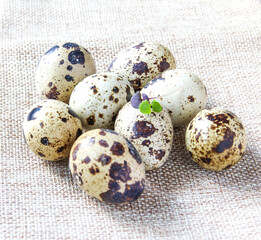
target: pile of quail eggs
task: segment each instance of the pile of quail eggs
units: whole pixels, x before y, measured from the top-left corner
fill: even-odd
[[[69,158],[69,167],[73,177],[80,187],[90,195],[102,201],[113,203],[128,203],[137,199],[143,192],[145,185],[145,171],[161,167],[168,159],[172,145],[174,128],[188,124],[185,136],[186,147],[192,159],[205,169],[217,171],[225,170],[236,164],[243,156],[246,148],[247,140],[246,132],[242,124],[235,114],[221,108],[205,109],[207,101],[207,90],[201,79],[189,70],[177,69],[173,54],[164,46],[158,43],[144,42],[121,51],[111,63],[106,72],[96,73],[95,63],[89,51],[80,45],[73,43],[66,43],[54,46],[44,54],[40,60],[36,74],[36,81],[41,100],[32,106],[26,114],[23,123],[23,131],[26,143],[33,152],[41,158],[51,161],[59,161]],[[153,111],[149,114],[144,114],[137,108],[133,107],[130,100],[138,92],[143,96],[147,96],[158,101],[162,107],[162,111]]]

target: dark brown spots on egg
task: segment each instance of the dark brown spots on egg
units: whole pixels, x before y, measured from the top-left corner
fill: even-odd
[[[129,152],[139,165],[140,164],[141,164],[142,161],[140,156],[138,152],[131,142],[127,139],[126,140],[126,141],[128,145]]]
[[[132,73],[132,74],[137,73],[138,75],[142,75],[143,74],[147,75],[148,71],[149,72],[147,63],[142,61],[141,62],[133,64]]]
[[[93,90],[93,94],[96,94],[98,92],[96,86],[95,85],[91,87],[91,90]]]
[[[195,100],[195,98],[191,95],[186,98],[190,101],[188,102],[194,102]]]
[[[136,181],[135,183],[131,184],[126,184],[125,187],[125,191],[123,192],[119,192],[117,191],[121,188],[120,187],[117,182],[113,181],[111,182],[110,180],[109,185],[109,190],[105,192],[100,194],[100,198],[101,197],[103,201],[110,203],[128,203],[136,200],[142,193],[144,189],[145,184],[145,180],[144,179],[140,181]]]
[[[41,126],[42,129],[44,126],[43,121],[42,123],[41,121],[39,125]]]
[[[64,64],[64,60],[61,60],[59,64],[59,65],[63,65]]]
[[[224,140],[223,140],[216,146],[215,150],[217,153],[221,153],[228,149],[232,147],[234,138],[235,137],[235,133],[233,131],[232,132],[230,128],[226,128],[224,136]]]
[[[77,131],[76,136],[76,140],[80,135],[81,137],[82,131],[83,130],[79,128]]]
[[[68,55],[68,59],[70,63],[74,65],[75,64],[79,64],[83,65],[85,62],[84,53],[78,49],[74,51],[71,51]]]
[[[117,98],[115,98],[114,102],[117,103],[118,103],[119,99]]]
[[[51,87],[53,83],[51,82],[49,82],[48,85],[48,87]]]
[[[157,66],[159,71],[162,72],[169,68],[170,66],[170,65],[166,60],[166,58],[163,58],[163,59],[158,66]]]
[[[114,141],[113,145],[111,146],[110,150],[114,156],[115,155],[119,156],[123,155],[123,154],[125,151],[124,147],[121,143]]]
[[[99,140],[99,145],[103,147],[109,147],[108,143],[106,142],[108,141],[101,139],[103,140]]]
[[[69,82],[74,80],[74,78],[72,76],[68,75],[65,76],[66,81],[68,81]]]
[[[30,134],[30,137],[33,138],[33,136],[34,135]]]
[[[74,68],[70,65],[68,65],[67,68],[68,71],[70,71]]]
[[[109,107],[105,105],[104,104],[103,109],[107,109]]]
[[[113,95],[110,95],[109,97],[109,101],[113,101],[114,99]]]
[[[136,80],[131,80],[130,82],[134,88],[136,90],[140,90],[141,88],[141,79],[139,78],[134,79]]]
[[[90,126],[94,125],[96,120],[95,121],[95,116],[93,115],[91,116],[89,116],[86,120],[88,125],[92,125]]]
[[[242,124],[240,123],[239,122],[239,126],[242,130],[244,128]]]
[[[151,143],[151,141],[149,140],[143,140],[142,145],[145,146],[149,146]]]
[[[64,150],[64,146],[61,147],[57,149],[57,153],[59,153],[63,151]]]
[[[36,119],[38,114],[41,109],[42,106],[38,106],[38,107],[32,109],[28,115],[27,116],[27,121],[35,120]]]
[[[130,89],[130,87],[128,84],[126,87],[126,101],[129,102],[131,100],[132,96]]]
[[[72,153],[72,157],[73,161],[75,161],[77,157],[77,154],[81,146],[80,142],[79,144],[77,144],[74,148]]]
[[[220,126],[227,123],[228,125],[229,121],[228,118],[226,114],[210,114],[206,115],[207,119],[211,121],[217,125],[218,126]]]
[[[111,161],[111,157],[105,154],[101,154],[97,160],[97,161],[101,163],[102,166],[108,165]]]
[[[238,146],[238,147],[241,151],[242,148],[242,146],[241,142]]]
[[[66,123],[67,121],[67,119],[66,118],[62,118],[61,120]]]
[[[105,131],[101,130],[99,133],[100,135],[105,136],[106,135]]]
[[[110,177],[115,180],[119,180],[123,182],[126,182],[131,179],[130,175],[131,171],[130,167],[128,166],[126,161],[125,160],[123,164],[122,164],[115,162],[111,165],[110,169],[109,174]]]
[[[201,134],[202,133],[198,132],[195,138],[198,143],[199,141],[199,137],[200,139]]]
[[[90,173],[93,175],[95,175],[100,172],[99,168],[95,165],[94,165],[90,168],[89,169]]]
[[[155,130],[156,130],[153,124],[147,121],[136,121],[134,125],[132,131],[133,129],[134,135],[131,137],[134,139],[140,138],[141,137],[146,138],[154,134]]]
[[[161,150],[154,150],[155,158],[159,160],[163,160],[162,159],[165,155],[165,150],[159,149]]]
[[[85,164],[91,163],[90,162],[91,160],[89,156],[86,156],[81,162]]]
[[[153,149],[154,148],[150,147],[148,152],[152,157],[154,153],[153,154]]]
[[[38,155],[42,157],[46,157],[45,156],[43,153],[39,152],[38,151]]]
[[[41,143],[44,145],[49,145],[49,141],[47,137],[43,137],[42,139],[41,137]]]
[[[119,92],[119,88],[115,86],[112,91],[115,93],[118,93]]]
[[[203,163],[210,164],[210,163],[212,160],[213,159],[207,158],[200,158]]]
[[[108,188],[111,190],[115,190],[113,191],[117,190],[116,191],[120,189],[120,185],[115,181],[114,180],[110,180],[108,186]]]
[[[192,122],[189,126],[189,130],[191,130],[193,126]]]
[[[57,99],[60,94],[57,90],[57,88],[58,87],[54,86],[49,90],[49,92],[44,95],[49,99]]]
[[[104,115],[100,113],[98,114],[99,118],[103,118]]]

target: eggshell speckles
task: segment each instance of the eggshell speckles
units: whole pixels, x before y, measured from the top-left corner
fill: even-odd
[[[197,113],[205,108],[207,101],[207,92],[205,87],[202,81],[194,74],[188,70],[178,69],[166,71],[151,81],[143,88],[141,92],[146,94],[150,97],[156,97],[161,96],[157,100],[160,104],[168,109],[171,113],[172,121],[174,127],[178,127],[189,122]]]
[[[176,67],[175,60],[171,52],[164,46],[158,43],[148,42],[144,42],[137,45],[132,46],[121,52],[119,54],[113,61],[107,70],[116,73],[127,78],[131,83],[135,90],[140,90],[148,82],[162,72],[168,69],[173,69]]]
[[[158,168],[164,164],[168,157],[170,153],[172,145],[173,135],[173,128],[170,115],[167,110],[163,109],[161,112],[157,113],[153,112],[150,114],[143,114],[137,109],[132,107],[130,103],[127,103],[120,111],[116,119],[115,126],[115,131],[118,132],[126,138],[130,140],[139,153],[144,163],[146,170],[150,170]]]
[[[143,193],[145,182],[145,171],[144,166],[138,153],[131,143],[122,136],[112,130],[102,129],[96,129],[87,132],[77,139],[72,148],[70,154],[69,167],[74,178],[81,188],[90,195],[95,197],[100,200],[111,203],[127,203],[135,200]]]
[[[210,110],[204,110],[198,113],[188,126],[186,132],[186,146],[194,161],[204,168],[215,171],[219,171],[228,169],[237,163],[244,155],[247,143],[247,137],[245,129],[239,119],[232,113],[226,110],[219,108],[214,108]]]
[[[134,91],[130,83],[117,75],[113,73],[105,73],[103,74],[96,74],[88,77],[81,82],[77,85],[72,93],[69,104],[71,108],[75,111],[82,121],[83,126],[87,129],[104,128],[113,128],[116,117],[118,112],[124,104],[126,104],[134,93]]]
[[[80,119],[77,116],[69,107],[68,105],[60,101],[54,100],[43,100],[33,105],[30,109],[25,116],[23,124],[23,131],[25,140],[31,151],[40,157],[47,160],[56,161],[64,159],[68,157],[70,152],[71,147],[76,139],[82,134],[82,127]]]
[[[42,99],[54,99],[62,101],[68,103],[71,93],[75,86],[87,76],[94,74],[96,71],[95,63],[90,53],[86,49],[79,45],[74,43],[66,43],[54,46],[43,55],[41,59],[37,68],[36,75],[36,79],[37,87]]]

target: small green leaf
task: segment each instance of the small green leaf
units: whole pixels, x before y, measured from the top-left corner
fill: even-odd
[[[155,112],[161,112],[162,110],[162,106],[159,104],[161,103],[159,103],[155,100],[153,100],[151,104],[152,110]]]
[[[151,112],[151,110],[150,103],[147,101],[149,100],[147,100],[143,101],[139,106],[139,109],[141,113],[148,114],[152,113]]]

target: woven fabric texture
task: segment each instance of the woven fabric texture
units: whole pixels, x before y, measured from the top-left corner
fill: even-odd
[[[1,86],[0,105],[0,143],[1,147],[0,164],[0,239],[149,239],[261,239],[261,130],[261,105],[260,101],[261,83],[261,4],[259,0],[222,0],[218,1],[206,0],[179,0],[175,1],[163,0],[132,0],[63,1],[39,0],[0,0],[0,82]],[[202,79],[207,88],[209,96],[207,107],[221,106],[235,113],[242,121],[247,131],[249,141],[245,157],[234,167],[227,171],[217,173],[205,170],[192,161],[186,151],[184,143],[185,127],[176,128],[172,152],[166,164],[159,169],[146,173],[147,183],[145,192],[136,202],[125,205],[111,205],[100,202],[86,195],[74,182],[68,169],[68,161],[56,162],[49,162],[39,159],[30,152],[23,140],[21,125],[25,112],[31,105],[39,100],[35,84],[35,73],[37,64],[42,54],[52,46],[65,41],[77,42],[87,48],[92,54],[96,62],[98,72],[105,71],[115,55],[124,48],[132,44],[147,41],[157,41],[167,46],[174,54],[178,68],[190,69]]]

